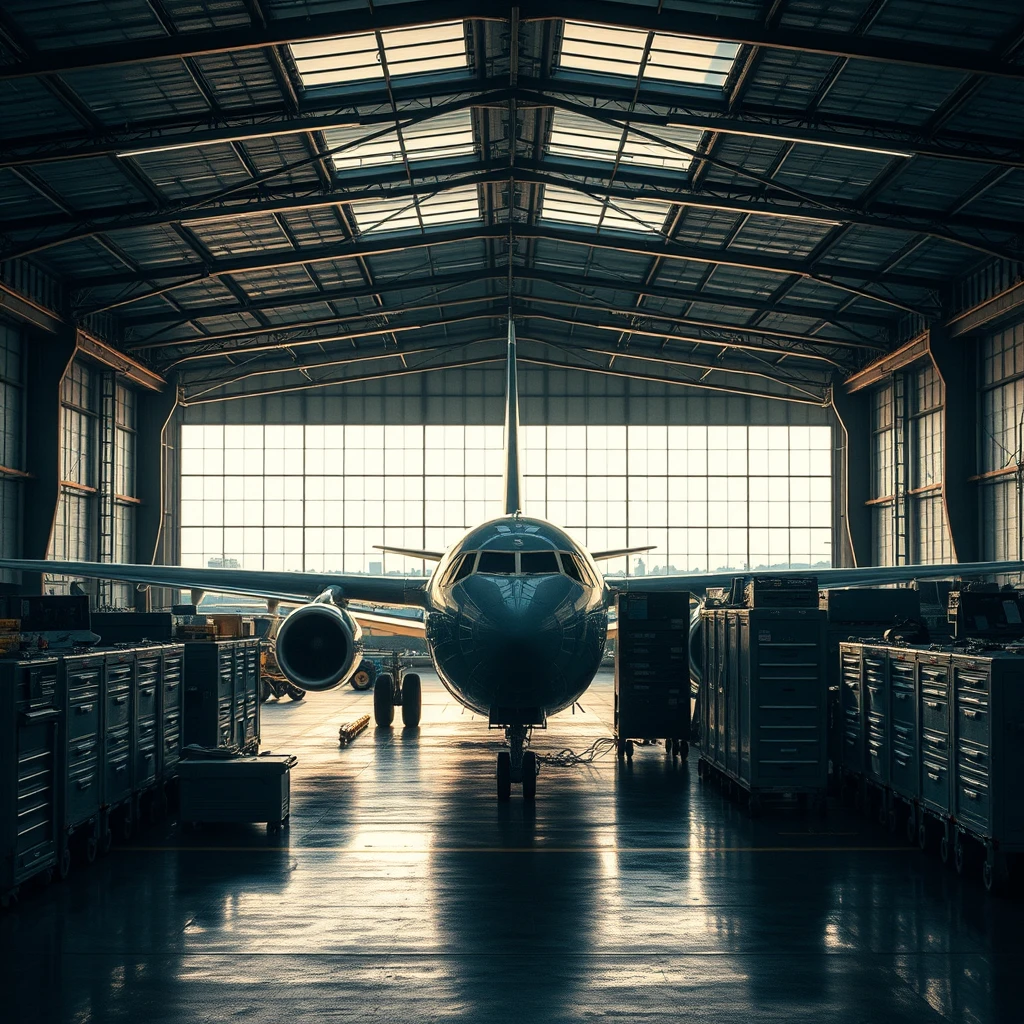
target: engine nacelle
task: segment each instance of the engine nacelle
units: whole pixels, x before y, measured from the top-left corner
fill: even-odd
[[[276,640],[276,657],[281,670],[293,684],[305,690],[324,691],[337,687],[349,679],[361,661],[362,647],[362,631],[357,621],[343,608],[324,599],[292,611],[281,624]]]

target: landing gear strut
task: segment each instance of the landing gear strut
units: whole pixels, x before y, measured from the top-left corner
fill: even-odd
[[[524,800],[535,800],[538,764],[535,752],[524,749],[529,737],[530,727],[523,725],[512,725],[506,727],[505,731],[510,750],[498,752],[496,775],[498,801],[510,800],[512,783],[522,783]]]

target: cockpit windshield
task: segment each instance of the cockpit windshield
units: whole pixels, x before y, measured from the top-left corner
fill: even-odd
[[[454,585],[474,573],[493,575],[519,575],[530,576],[563,574],[584,585],[592,584],[591,577],[576,554],[568,552],[556,552],[552,550],[525,551],[484,550],[479,552],[463,552],[455,557],[444,578],[444,585]]]

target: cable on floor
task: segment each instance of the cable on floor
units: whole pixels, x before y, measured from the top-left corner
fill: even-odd
[[[553,754],[537,754],[537,759],[540,764],[552,767],[571,767],[581,765],[589,765],[601,758],[617,752],[617,741],[613,738],[603,737],[596,740],[582,752],[577,753],[567,747]]]

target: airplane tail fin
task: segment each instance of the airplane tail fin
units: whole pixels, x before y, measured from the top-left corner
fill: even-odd
[[[512,514],[522,511],[523,488],[519,446],[519,420],[515,330],[511,308],[509,312],[506,387],[506,401],[504,443],[505,447],[504,502],[504,514]]]

